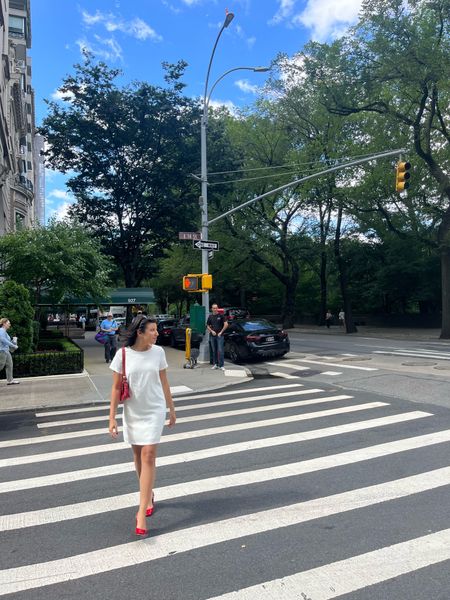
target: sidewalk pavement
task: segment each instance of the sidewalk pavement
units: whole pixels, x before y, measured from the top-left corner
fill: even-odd
[[[440,329],[425,328],[421,329],[413,328],[386,328],[366,326],[357,326],[358,332],[350,335],[358,337],[367,337],[393,339],[404,339],[422,341],[435,341],[440,339]],[[337,326],[332,326],[328,330],[325,326],[309,325],[295,325],[293,329],[288,330],[289,335],[296,334],[309,334],[330,335],[343,336],[347,335],[344,328]]]
[[[94,332],[86,332],[85,340],[75,340],[84,349],[85,372],[81,374],[23,378],[18,379],[21,383],[15,386],[7,386],[5,381],[0,382],[0,412],[28,410],[38,408],[89,404],[109,401],[112,381],[112,375],[109,365],[105,363],[103,346],[94,340]],[[174,396],[191,391],[198,392],[217,389],[226,386],[249,381],[251,376],[250,372],[244,367],[226,364],[226,371],[212,370],[209,364],[198,365],[195,369],[184,369],[185,359],[185,351],[164,347],[169,366],[168,377]]]

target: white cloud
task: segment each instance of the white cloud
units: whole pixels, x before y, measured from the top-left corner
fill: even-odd
[[[56,218],[57,221],[61,221],[65,220],[68,216],[68,212],[72,204],[68,202],[64,202],[54,210],[52,212],[51,217]]]
[[[123,53],[120,44],[113,38],[102,38],[95,34],[95,39],[99,43],[95,45],[84,38],[76,41],[76,43],[79,47],[81,52],[88,52],[106,61],[114,62],[123,59]]]
[[[48,197],[49,198],[54,198],[64,200],[73,200],[73,196],[66,190],[56,188],[49,192]]]
[[[226,108],[231,114],[236,115],[237,115],[238,111],[238,107],[230,100],[225,100],[213,99],[212,101],[211,99],[209,105],[214,109],[221,109]]]
[[[119,31],[136,39],[141,40],[151,39],[154,41],[162,41],[162,36],[157,33],[151,26],[142,19],[137,17],[131,20],[127,21],[112,13],[103,13],[97,10],[96,14],[91,14],[84,10],[82,12],[83,23],[89,27],[100,24],[104,26],[107,31],[112,32]]]
[[[312,30],[312,38],[320,41],[324,41],[328,38],[335,38],[343,35],[348,27],[356,22],[362,4],[362,0],[340,0],[340,3],[333,0],[309,0],[304,10],[292,19],[293,24],[302,25]]]
[[[256,37],[254,36],[252,36],[248,38],[247,37],[246,42],[247,44],[250,49],[253,47],[256,41]]]
[[[51,98],[56,101],[60,101],[69,102],[73,101],[74,97],[74,95],[72,91],[65,92],[60,89],[57,89],[52,93]]]
[[[246,93],[257,94],[260,88],[256,85],[251,84],[247,79],[240,79],[236,81],[235,80],[235,85],[242,91]]]
[[[278,0],[279,8],[277,12],[269,22],[269,24],[274,24],[272,25],[278,24],[285,20],[290,18],[293,14],[296,0]]]

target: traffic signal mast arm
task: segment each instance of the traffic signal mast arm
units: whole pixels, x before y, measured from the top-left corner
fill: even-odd
[[[263,194],[255,197],[248,201],[208,221],[208,225],[228,216],[253,203],[264,198],[314,178],[349,167],[354,166],[375,160],[379,158],[400,155],[407,151],[404,149],[399,149],[376,154],[375,154],[365,158],[355,160],[339,165],[324,170],[304,177],[278,187]]]

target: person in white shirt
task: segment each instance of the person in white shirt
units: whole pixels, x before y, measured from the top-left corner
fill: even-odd
[[[15,351],[18,347],[17,343],[17,339],[15,336],[12,340],[7,331],[12,326],[8,318],[2,318],[0,321],[0,371],[6,368],[7,385],[13,385],[21,383],[13,378],[13,363],[11,355],[11,350]]]
[[[125,371],[130,391],[130,397],[124,401],[123,418],[123,427],[124,441],[132,446],[140,490],[140,501],[136,519],[136,535],[145,537],[148,533],[145,519],[153,514],[154,506],[154,489],[157,450],[165,422],[167,409],[169,412],[168,427],[174,427],[176,420],[175,409],[166,373],[167,365],[164,349],[156,344],[158,334],[156,320],[144,317],[132,324],[126,334],[127,338],[124,348],[117,352],[109,368],[114,372],[110,408],[109,431],[113,438],[118,436],[116,413],[120,397],[123,372],[123,353],[125,358]]]
[[[342,327],[346,326],[345,325],[345,313],[343,309],[341,309],[338,316],[339,320],[339,325]]]

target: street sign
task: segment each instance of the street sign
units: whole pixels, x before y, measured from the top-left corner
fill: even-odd
[[[218,251],[219,249],[219,242],[215,241],[198,240],[193,242],[193,247],[200,250],[209,250]]]
[[[208,253],[208,259],[211,260],[214,258],[214,252],[213,250],[209,250]]]
[[[199,232],[179,232],[178,236],[180,240],[201,240],[201,233]]]

